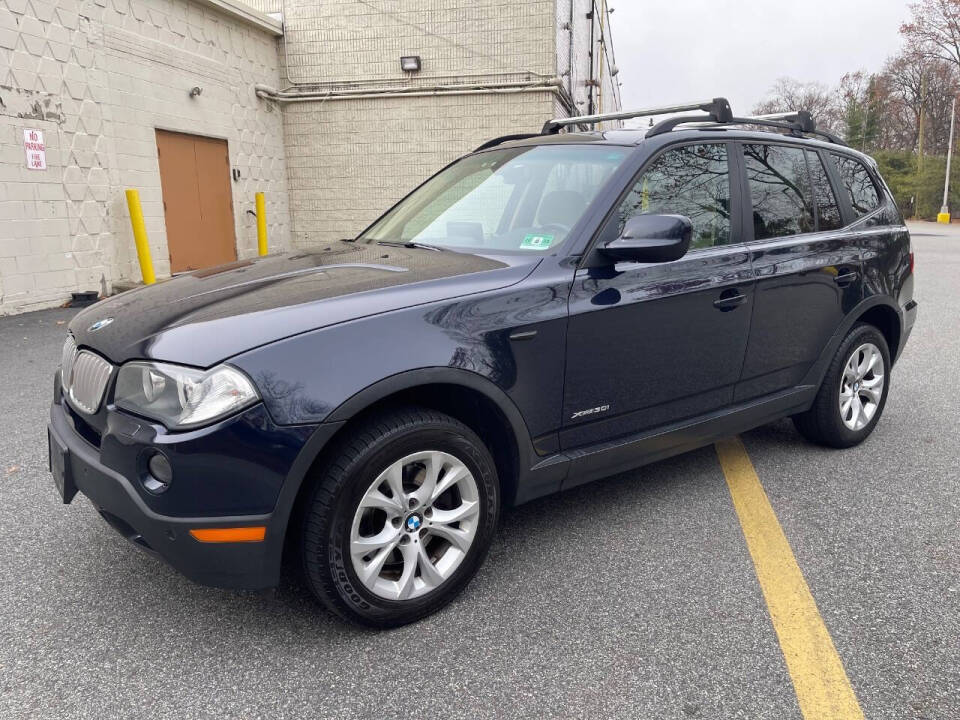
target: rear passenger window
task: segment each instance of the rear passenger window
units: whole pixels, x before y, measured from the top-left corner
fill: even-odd
[[[807,155],[814,195],[816,200],[818,223],[817,227],[819,231],[839,229],[843,224],[837,200],[830,183],[826,170],[818,153],[808,151]]]
[[[678,214],[690,218],[693,228],[690,249],[703,248],[730,243],[730,194],[727,152],[725,144],[699,144],[684,146],[666,151],[654,160],[617,210],[620,233],[629,218],[641,214]]]
[[[813,206],[804,150],[800,148],[765,144],[745,144],[744,149],[746,169],[752,202],[754,238],[758,240],[811,232],[815,229]]]
[[[858,217],[866,214],[876,209],[880,204],[879,195],[871,177],[865,166],[860,161],[844,156],[832,155],[837,164],[842,185],[849,197],[853,211]]]

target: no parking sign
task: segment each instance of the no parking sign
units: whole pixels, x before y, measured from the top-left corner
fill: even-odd
[[[24,144],[26,155],[26,164],[28,169],[37,170],[44,170],[47,168],[45,155],[45,145],[43,139],[43,134],[41,130],[33,129],[24,129]]]

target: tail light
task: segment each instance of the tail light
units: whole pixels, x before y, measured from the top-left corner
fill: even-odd
[[[914,269],[914,253],[912,250],[909,254],[909,273],[913,275]]]

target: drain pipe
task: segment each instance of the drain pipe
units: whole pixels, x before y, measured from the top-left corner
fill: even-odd
[[[562,101],[573,108],[560,77],[551,77],[545,80],[492,83],[427,86],[403,88],[363,88],[331,90],[327,91],[298,89],[281,91],[267,85],[259,84],[254,86],[255,93],[258,97],[281,103],[287,103],[379,98],[384,97],[417,97],[449,95],[453,96],[483,94],[504,94],[548,91],[560,96]]]

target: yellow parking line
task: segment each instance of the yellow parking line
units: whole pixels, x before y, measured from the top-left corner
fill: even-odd
[[[718,443],[716,449],[770,615],[793,683],[800,708],[805,720],[863,720],[864,716],[836,650],[790,547],[747,453],[738,437]]]

